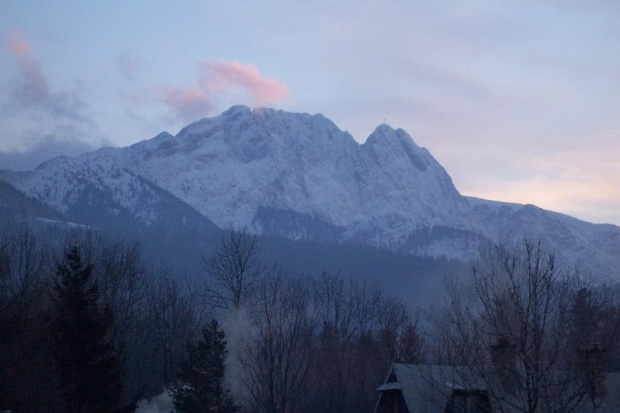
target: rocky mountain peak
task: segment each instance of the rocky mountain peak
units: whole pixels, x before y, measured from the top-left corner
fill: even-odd
[[[416,145],[412,138],[402,129],[394,129],[386,124],[382,124],[375,129],[362,146],[365,151],[373,156],[378,163],[391,163],[404,158],[405,162],[415,167],[418,171],[423,172],[428,170],[434,162],[434,160],[428,151]]]
[[[418,146],[404,130],[380,124],[362,145],[324,116],[235,106],[218,116],[199,120],[182,129],[175,137],[165,131],[153,138],[125,148],[102,149],[73,158],[56,158],[27,173],[0,172],[0,178],[12,184],[17,189],[62,213],[90,209],[76,204],[89,199],[104,199],[110,214],[131,213],[142,222],[157,223],[158,200],[175,197],[222,228],[246,228],[257,233],[328,242],[352,242],[393,249],[415,254],[459,258],[471,257],[482,241],[499,236],[544,228],[564,243],[574,256],[585,250],[580,242],[584,229],[574,223],[529,206],[505,208],[486,205],[483,200],[467,202],[455,188],[449,175],[427,150]],[[607,236],[617,239],[617,227]]]
[[[215,117],[202,119],[185,127],[175,136],[165,132],[127,148],[117,148],[111,151],[98,151],[68,160],[58,160],[60,164],[66,163],[68,169],[89,176],[105,174],[115,176],[108,169],[120,167],[169,191],[221,226],[249,227],[255,224],[258,210],[268,208],[291,211],[304,216],[318,218],[337,227],[360,225],[387,216],[405,219],[408,224],[400,227],[403,233],[421,225],[437,225],[445,220],[458,228],[472,228],[472,223],[463,209],[468,207],[452,184],[448,175],[426,150],[419,148],[405,131],[384,125],[379,126],[362,146],[325,116],[268,109],[251,109],[245,106],[235,106]]]

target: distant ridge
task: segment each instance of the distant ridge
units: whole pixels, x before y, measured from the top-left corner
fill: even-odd
[[[61,157],[41,164],[34,172],[0,172],[0,178],[68,219],[97,222],[96,216],[84,217],[85,210],[103,217],[101,222],[131,222],[135,226],[154,228],[165,223],[169,230],[193,222],[225,228],[245,228],[254,233],[296,240],[336,244],[349,243],[387,249],[413,255],[469,260],[475,257],[481,246],[503,240],[540,239],[547,247],[555,250],[562,263],[572,267],[588,268],[600,276],[620,277],[620,228],[612,225],[595,225],[529,205],[500,203],[461,196],[447,173],[425,148],[419,147],[404,130],[380,124],[362,145],[324,116],[235,106],[218,116],[197,121],[182,129],[176,136],[163,132],[155,137],[124,148],[105,148],[73,158]]]

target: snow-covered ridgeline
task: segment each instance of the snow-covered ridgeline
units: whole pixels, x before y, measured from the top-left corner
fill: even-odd
[[[22,173],[3,172],[0,176],[21,191],[65,214],[93,191],[98,191],[148,226],[158,221],[158,207],[170,194],[187,204],[222,228],[233,227],[290,238],[332,242],[354,242],[424,255],[471,258],[482,243],[527,237],[540,239],[566,256],[566,261],[579,264],[594,255],[600,269],[620,260],[613,250],[620,248],[620,230],[614,226],[598,226],[528,205],[508,204],[462,197],[445,171],[426,149],[418,147],[405,131],[380,124],[362,145],[323,116],[235,106],[218,116],[203,119],[184,128],[175,137],[167,132],[125,148],[106,148],[73,158],[61,157],[44,163],[34,171]]]

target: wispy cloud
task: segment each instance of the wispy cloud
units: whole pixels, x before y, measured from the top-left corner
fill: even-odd
[[[216,105],[214,103],[212,93],[199,86],[194,86],[190,87],[164,88],[157,96],[161,101],[182,117],[187,118],[203,115],[213,110]]]
[[[17,61],[20,71],[21,81],[15,85],[12,94],[21,104],[27,105],[36,104],[41,101],[47,99],[50,93],[48,81],[42,73],[40,65],[34,56],[30,43],[25,39],[19,35],[13,34],[7,40],[7,46]]]
[[[5,39],[6,48],[16,61],[16,70],[9,82],[11,86],[0,94],[0,122],[4,127],[4,132],[0,138],[0,168],[27,169],[49,158],[65,154],[74,155],[105,145],[111,144],[108,139],[100,136],[97,125],[90,116],[89,109],[76,86],[67,89],[55,88],[48,80],[30,42],[23,35],[13,33]]]
[[[102,139],[97,142],[87,142],[76,140],[66,140],[53,135],[46,135],[40,137],[34,144],[25,150],[21,151],[12,151],[6,152],[0,151],[0,169],[18,170],[21,171],[34,169],[43,162],[62,155],[69,156],[76,156],[86,152],[92,151],[103,146],[112,146],[112,143],[106,139]]]
[[[91,123],[85,116],[83,112],[87,105],[81,98],[77,90],[52,90],[39,62],[36,58],[29,42],[22,35],[14,34],[7,38],[7,45],[17,62],[19,70],[18,77],[11,91],[10,98],[7,104],[8,108],[25,109],[32,109],[43,111],[52,116],[59,117]]]
[[[209,59],[200,62],[199,71],[199,77],[196,84],[188,87],[171,87],[159,88],[155,94],[155,98],[166,105],[183,118],[190,118],[202,115],[216,109],[223,109],[221,102],[232,99],[235,103],[244,102],[256,107],[275,104],[289,97],[289,91],[286,85],[274,79],[264,76],[255,66],[238,62]]]
[[[287,86],[273,79],[261,75],[259,71],[255,66],[232,61],[207,60],[202,63],[202,74],[200,82],[204,88],[211,89],[218,91],[223,91],[233,87],[240,87],[250,95],[251,103],[255,106],[262,106],[270,104],[274,104],[288,97],[289,93]]]

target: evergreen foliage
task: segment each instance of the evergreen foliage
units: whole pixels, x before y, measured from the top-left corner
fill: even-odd
[[[64,396],[69,412],[113,412],[116,408],[123,389],[122,371],[117,350],[113,342],[112,335],[113,315],[109,307],[102,308],[100,304],[100,295],[97,281],[93,279],[92,266],[83,264],[78,248],[74,247],[65,252],[65,259],[63,263],[58,264],[53,299],[55,309],[53,338],[54,356],[59,372]]]
[[[236,413],[240,408],[234,404],[229,390],[224,388],[223,384],[224,372],[224,361],[227,355],[225,335],[219,328],[216,320],[212,320],[203,330],[203,339],[195,345],[188,343],[188,358],[183,363],[178,376],[178,384],[171,389],[171,393],[176,411],[180,413],[196,413],[201,412],[224,413]]]

